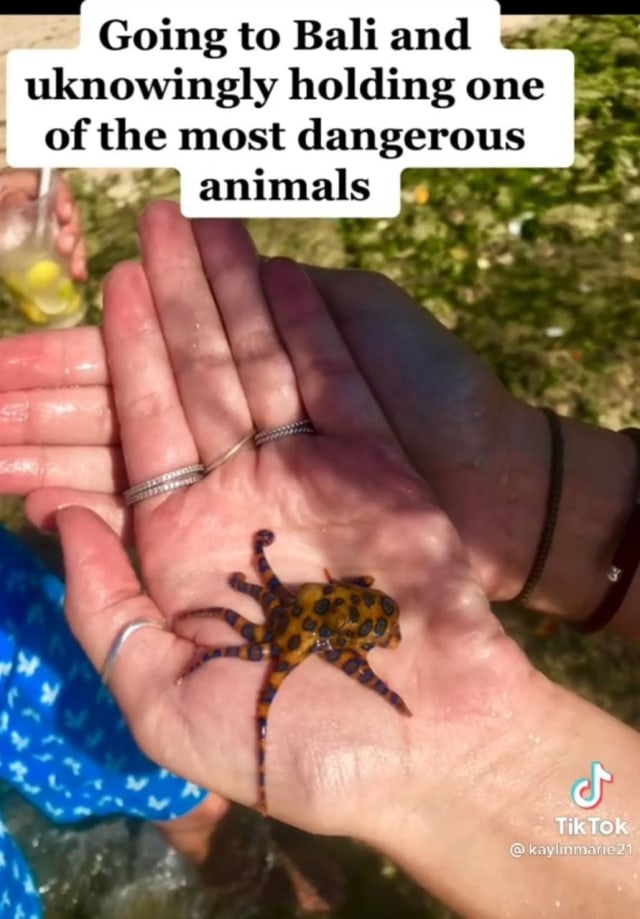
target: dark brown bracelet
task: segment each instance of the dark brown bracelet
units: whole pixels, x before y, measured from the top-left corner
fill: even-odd
[[[549,556],[557,521],[564,477],[564,446],[559,418],[552,409],[546,407],[541,409],[548,421],[551,440],[551,451],[549,481],[545,517],[538,546],[530,572],[520,592],[511,602],[523,604],[528,600],[539,581]]]
[[[640,429],[628,428],[619,432],[632,439],[638,451],[638,469],[635,487],[635,503],[622,531],[607,577],[611,584],[604,597],[596,609],[583,620],[574,624],[582,633],[592,633],[602,629],[610,622],[620,608],[630,587],[640,563]]]

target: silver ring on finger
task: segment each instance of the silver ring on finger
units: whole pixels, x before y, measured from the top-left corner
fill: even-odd
[[[255,437],[255,430],[253,429],[240,440],[229,448],[226,452],[209,464],[204,467],[204,475],[208,474],[221,466],[232,458],[247,444]]]
[[[148,498],[178,489],[199,482],[204,476],[204,466],[198,463],[182,467],[141,482],[125,490],[123,494],[126,505],[132,505]]]
[[[101,682],[106,686],[116,660],[129,637],[142,627],[152,627],[164,630],[167,629],[166,623],[156,619],[140,618],[134,620],[125,626],[116,637],[106,658],[101,674]]]
[[[268,443],[285,437],[304,434],[317,434],[312,422],[309,418],[305,418],[298,421],[284,424],[274,428],[262,430],[255,433],[254,438],[254,444],[258,447]]]

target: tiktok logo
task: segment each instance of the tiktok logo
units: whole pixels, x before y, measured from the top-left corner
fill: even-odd
[[[576,805],[584,809],[590,809],[594,808],[600,804],[603,798],[603,787],[605,782],[613,783],[613,775],[604,769],[602,763],[595,761],[591,763],[590,778],[582,778],[577,780],[573,785],[571,791],[571,798]]]

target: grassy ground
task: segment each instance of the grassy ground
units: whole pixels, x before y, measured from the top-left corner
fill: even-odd
[[[251,221],[251,227],[262,251],[334,266],[355,266],[383,271],[403,286],[479,352],[519,396],[613,427],[640,422],[640,155],[640,17],[582,16],[509,40],[512,47],[569,47],[576,56],[576,162],[566,170],[442,170],[406,172],[403,179],[403,209],[398,219],[378,221]],[[607,636],[584,638],[562,627],[550,637],[540,619],[512,609],[499,610],[505,624],[542,671],[640,729],[639,649]],[[110,197],[110,179],[95,186],[78,174],[72,177],[83,208],[91,252],[90,321],[99,322],[99,285],[107,270],[120,259],[137,256],[135,224],[142,203],[155,197],[177,197],[177,178],[174,173],[149,171],[137,175],[137,198],[123,202]],[[390,916],[444,918],[452,916],[382,861],[346,843],[336,843],[335,854],[347,869],[349,884],[346,906],[332,913],[334,917],[373,919]],[[25,527],[18,502],[5,500],[0,506],[0,518],[16,530]],[[0,333],[7,334],[20,327],[9,308],[0,306]],[[291,912],[276,912],[285,919]]]

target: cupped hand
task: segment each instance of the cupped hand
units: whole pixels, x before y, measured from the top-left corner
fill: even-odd
[[[337,579],[366,574],[399,604],[403,639],[396,649],[374,649],[368,657],[373,670],[407,703],[413,717],[402,716],[385,699],[318,658],[304,661],[283,683],[269,714],[266,780],[270,814],[315,832],[374,835],[384,801],[386,817],[411,795],[411,781],[429,782],[436,797],[468,778],[482,750],[505,734],[532,669],[492,615],[458,536],[398,444],[315,288],[293,263],[273,259],[258,273],[256,254],[243,228],[227,221],[186,222],[174,204],[152,205],[141,221],[143,267],[127,263],[115,269],[106,283],[104,338],[128,482],[132,485],[193,462],[211,463],[252,429],[265,430],[309,416],[318,432],[245,448],[195,485],[141,502],[134,507],[135,542],[142,578],[140,582],[116,534],[98,515],[83,507],[66,507],[57,516],[65,556],[68,622],[96,667],[101,669],[120,630],[133,619],[146,616],[178,631],[141,629],[127,641],[113,668],[109,683],[142,749],[162,766],[249,806],[257,801],[256,701],[269,664],[227,659],[211,660],[178,683],[202,645],[229,645],[243,641],[222,621],[177,618],[181,612],[216,606],[231,607],[256,623],[262,620],[255,601],[230,589],[228,575],[239,570],[257,582],[251,553],[253,533],[265,527],[276,532],[275,542],[267,551],[274,570],[287,586],[323,581],[325,568]]]
[[[71,275],[75,281],[84,281],[87,277],[87,261],[85,241],[83,236],[78,205],[66,180],[55,172],[53,177],[55,198],[54,209],[59,229],[57,244],[59,252],[68,262]],[[27,169],[0,169],[0,203],[23,204],[38,198],[39,170]]]

